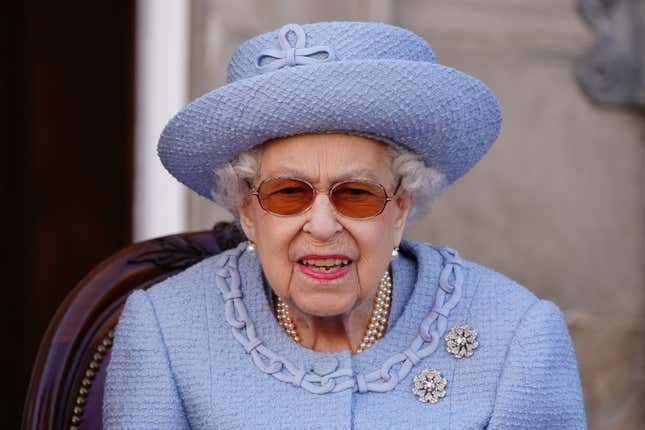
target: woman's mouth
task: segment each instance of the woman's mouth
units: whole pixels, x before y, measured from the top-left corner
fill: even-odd
[[[298,265],[303,274],[313,279],[320,281],[329,281],[340,278],[347,274],[351,268],[352,260],[348,257],[344,255],[307,255],[298,260]]]

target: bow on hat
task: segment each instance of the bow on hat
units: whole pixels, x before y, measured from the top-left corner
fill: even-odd
[[[264,73],[272,71],[288,66],[303,65],[323,62],[332,60],[335,56],[333,49],[327,46],[320,46],[306,47],[306,35],[302,27],[296,24],[287,24],[281,28],[278,38],[282,50],[272,49],[268,49],[261,52],[256,59],[256,67],[260,73]],[[295,46],[292,46],[287,37],[288,32],[293,32],[295,35]],[[266,58],[274,59],[262,65],[262,61]],[[313,57],[317,54],[326,54],[324,58]]]

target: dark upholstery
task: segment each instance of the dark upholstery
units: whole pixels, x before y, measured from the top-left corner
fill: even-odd
[[[145,289],[209,256],[233,247],[245,239],[243,233],[234,225],[220,222],[212,230],[168,236],[131,245],[101,263],[76,285],[56,312],[41,343],[33,369],[22,419],[22,430],[87,429],[100,430],[102,426],[102,405],[106,368],[110,358],[113,331],[127,296],[135,289]]]

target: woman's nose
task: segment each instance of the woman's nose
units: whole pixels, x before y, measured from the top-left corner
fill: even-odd
[[[331,238],[338,232],[342,230],[342,225],[338,222],[337,215],[331,202],[326,194],[318,193],[312,206],[307,213],[307,218],[302,230],[309,233],[319,240],[326,240]]]

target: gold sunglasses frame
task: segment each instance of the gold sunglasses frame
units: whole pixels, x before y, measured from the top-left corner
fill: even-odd
[[[363,179],[348,179],[331,184],[327,190],[319,190],[308,181],[300,178],[284,176],[265,178],[255,187],[247,181],[250,190],[248,194],[256,196],[258,203],[263,210],[272,215],[280,217],[290,217],[304,214],[312,208],[318,194],[327,194],[330,202],[336,214],[349,219],[358,220],[370,220],[380,215],[385,209],[388,203],[394,199],[398,193],[402,182],[402,177],[399,178],[398,182],[393,194],[390,196],[383,185],[374,181]],[[259,191],[263,184],[270,181],[279,179],[292,180],[301,182],[309,186],[313,191],[313,197],[310,204],[300,212],[292,214],[279,214],[265,208],[261,201]],[[375,185],[381,188],[385,196],[384,202],[379,212],[368,217],[357,218],[348,216],[339,211],[334,204],[331,198],[333,194],[334,189],[343,184],[355,182]]]

